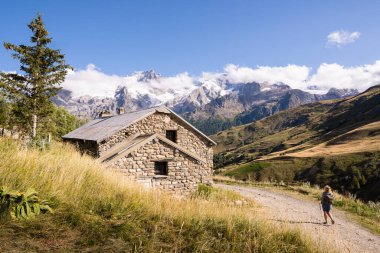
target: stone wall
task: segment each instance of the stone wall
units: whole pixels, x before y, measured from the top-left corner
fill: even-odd
[[[169,114],[161,113],[156,112],[142,120],[131,125],[111,136],[99,144],[99,155],[100,155],[118,143],[123,141],[132,135],[137,134],[142,135],[158,133],[165,136],[167,130],[177,130],[177,144],[202,158],[206,163],[201,165],[196,160],[164,143],[158,140],[145,145],[126,157],[120,159],[112,166],[126,175],[135,179],[144,181],[145,185],[150,179],[152,186],[163,189],[182,193],[189,192],[195,189],[199,182],[207,183],[212,181],[211,177],[213,164],[213,152],[210,143],[193,130],[189,128]],[[154,174],[154,161],[168,160],[168,167],[169,172],[168,177],[156,177]]]
[[[143,183],[147,186],[149,186],[185,195],[195,190],[199,183],[209,183],[212,175],[212,168],[208,168],[205,164],[201,164],[196,160],[170,146],[156,138],[130,154],[113,163],[111,167],[119,172],[123,173],[127,176]],[[167,176],[155,175],[154,170],[154,161],[168,161],[168,172]]]
[[[194,131],[184,126],[169,114],[161,113],[156,113],[149,116],[142,120],[131,125],[108,138],[99,144],[99,155],[100,155],[107,150],[132,135],[137,133],[141,135],[158,133],[165,136],[167,130],[177,130],[177,144],[198,155],[208,162],[207,166],[213,168],[213,152],[210,144],[208,146],[200,135]]]

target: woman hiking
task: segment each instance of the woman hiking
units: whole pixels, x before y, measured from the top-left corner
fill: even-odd
[[[328,216],[331,220],[332,224],[335,224],[335,222],[330,212],[332,208],[332,205],[334,197],[330,186],[326,185],[324,188],[324,192],[322,194],[321,200],[321,204],[324,215],[325,222],[322,224],[327,224],[327,218]]]

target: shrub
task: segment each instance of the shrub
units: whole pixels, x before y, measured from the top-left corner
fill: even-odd
[[[211,194],[214,189],[210,186],[203,184],[199,184],[197,190],[197,195],[203,197],[208,198]]]
[[[7,218],[16,219],[29,219],[33,218],[38,215],[42,212],[48,212],[52,213],[52,210],[48,204],[47,200],[40,200],[37,192],[33,189],[29,189],[25,192],[19,192],[8,188],[4,186],[0,188],[0,217],[3,219],[9,219]]]

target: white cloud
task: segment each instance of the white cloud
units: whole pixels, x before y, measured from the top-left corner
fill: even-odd
[[[328,89],[332,87],[341,88],[347,88],[358,89],[359,91],[363,91],[371,86],[375,85],[380,84],[380,60],[373,64],[369,64],[355,67],[345,67],[338,64],[328,64],[324,63],[320,65],[315,74],[311,76],[308,81],[308,84],[315,85],[323,89]]]
[[[108,97],[113,97],[114,94],[117,87],[123,83],[124,79],[123,77],[115,75],[108,75],[102,72],[98,69],[93,64],[89,64],[85,70],[71,71],[67,74],[66,79],[62,86],[67,89],[73,92],[73,96],[77,97],[85,95],[97,96]]]
[[[171,98],[174,96],[183,95],[183,93],[196,87],[193,78],[188,75],[188,73],[181,73],[175,76],[167,77],[161,77],[157,80],[152,79],[146,82],[142,82],[138,80],[141,76],[143,72],[136,72],[131,75],[126,76],[110,75],[104,73],[93,64],[89,64],[85,70],[71,71],[67,74],[65,82],[61,86],[73,92],[73,97],[77,97],[85,95],[88,95],[100,97],[113,97],[118,86],[126,86],[132,96],[136,97],[140,94],[148,94],[160,100],[166,100]]]
[[[343,30],[339,30],[341,31],[335,31],[328,34],[327,39],[327,44],[330,45],[335,45],[339,47],[347,44],[355,42],[360,36],[360,33],[356,31],[355,32],[351,32]]]
[[[281,82],[287,84],[291,84],[295,88],[302,88],[306,79],[307,79],[311,68],[304,66],[293,65],[289,65],[282,67],[258,66],[257,68],[241,67],[231,64],[226,66],[224,70],[227,74],[226,78],[232,83],[251,82],[267,83],[272,84]]]
[[[150,83],[151,86],[155,88],[165,89],[182,90],[188,90],[194,88],[194,80],[193,78],[189,76],[187,72],[186,72],[170,77],[162,77],[158,80],[152,80]]]
[[[372,64],[353,67],[346,67],[335,63],[331,64],[324,63],[319,66],[315,73],[311,73],[311,69],[305,66],[291,65],[283,67],[279,67],[261,66],[256,68],[238,67],[235,65],[228,65],[225,69],[226,75],[226,79],[233,83],[246,82],[252,82],[267,83],[271,84],[281,82],[287,84],[293,88],[308,90],[310,86],[316,86],[320,89],[326,91],[331,88],[345,88],[358,89],[360,92],[374,85],[380,84],[380,60]]]
[[[353,88],[362,91],[373,85],[380,84],[380,60],[372,64],[363,65],[354,67],[346,67],[335,63],[331,64],[323,63],[313,73],[311,68],[306,66],[290,65],[277,67],[265,66],[259,66],[255,68],[245,67],[241,67],[231,64],[226,66],[223,72],[212,73],[210,72],[204,72],[200,77],[193,77],[185,72],[174,76],[166,77],[161,77],[157,80],[150,80],[146,82],[137,81],[141,76],[141,72],[136,72],[128,76],[110,75],[104,73],[92,64],[88,65],[86,69],[69,72],[63,86],[65,88],[72,91],[74,97],[86,95],[105,97],[113,97],[118,86],[126,86],[131,94],[136,97],[140,94],[147,94],[161,101],[167,101],[177,96],[181,96],[187,94],[201,83],[207,86],[220,89],[224,80],[232,84],[253,82],[273,84],[281,82],[287,84],[293,88],[308,90],[310,85],[319,87],[319,89],[326,91],[330,88]],[[319,93],[322,91],[313,91]]]

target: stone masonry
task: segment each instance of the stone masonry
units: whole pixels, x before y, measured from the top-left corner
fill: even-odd
[[[141,147],[137,150],[113,163],[111,167],[124,174],[141,182],[147,186],[158,188],[182,194],[186,194],[196,189],[198,183],[210,183],[212,174],[212,165],[213,154],[211,146],[196,133],[187,128],[168,114],[156,113],[145,118],[140,121],[133,124],[113,135],[101,142],[98,149],[100,155],[117,144],[125,140],[130,136],[134,134],[145,135],[158,133],[165,136],[166,130],[177,130],[177,144],[196,154],[206,162],[200,162],[165,143],[157,139],[153,140]],[[168,172],[167,176],[156,176],[154,173],[154,161],[168,161]]]

